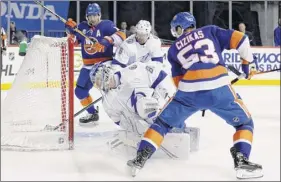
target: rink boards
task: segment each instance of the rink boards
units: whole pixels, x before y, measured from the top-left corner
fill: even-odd
[[[1,90],[7,90],[10,88],[13,81],[23,61],[24,57],[18,55],[19,51],[19,47],[8,47],[7,55],[3,57],[2,63],[3,63],[2,69],[1,86]],[[268,47],[253,47],[253,52],[257,58],[258,66],[258,71],[268,71],[273,69],[280,68],[280,48]],[[280,85],[280,71],[253,76],[252,80],[241,80],[236,83],[238,85]],[[239,53],[235,50],[229,50],[223,52],[223,58],[228,65],[232,65],[241,71],[241,63]],[[81,47],[75,47],[74,59],[75,73],[75,77],[76,79],[82,66]],[[168,46],[162,47],[165,57],[165,65],[169,67],[170,66],[166,59],[167,55]],[[230,78],[235,78],[235,75],[230,73]]]

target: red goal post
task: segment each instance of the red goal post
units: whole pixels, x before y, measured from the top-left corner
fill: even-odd
[[[8,92],[1,109],[2,114],[1,121],[1,150],[21,150],[25,151],[40,150],[59,150],[72,149],[74,140],[74,129],[73,125],[74,121],[74,41],[70,38],[55,38],[40,36],[34,36],[28,48],[27,53],[16,76],[11,88]],[[55,126],[61,126],[54,130]]]

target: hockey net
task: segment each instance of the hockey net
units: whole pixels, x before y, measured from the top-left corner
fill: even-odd
[[[74,56],[73,43],[71,39],[63,38],[53,38],[41,36],[35,36],[32,40],[28,48],[27,53],[17,74],[11,88],[8,92],[6,97],[2,105],[1,128],[1,149],[12,150],[58,150],[71,149],[73,146],[73,98],[74,72],[73,68],[74,60]]]

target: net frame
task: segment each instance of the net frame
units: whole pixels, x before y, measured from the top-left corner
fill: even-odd
[[[60,147],[40,148],[40,143],[38,148],[27,147],[23,147],[19,145],[7,145],[7,143],[3,144],[2,140],[7,139],[2,136],[2,131],[1,134],[1,150],[5,150],[28,151],[38,151],[53,150],[57,150],[74,149],[74,43],[73,39],[69,37],[70,38],[58,38],[61,40],[63,39],[63,41],[55,42],[52,46],[60,48],[60,59],[59,61],[61,65],[60,74],[60,83],[58,84],[60,87],[60,94],[61,123],[56,126],[46,126],[41,130],[36,131],[32,131],[33,133],[44,134],[39,132],[45,132],[46,134],[50,131],[54,131],[56,130],[64,134],[68,137],[61,138],[59,137],[57,142],[60,143],[60,142],[65,143],[64,147]],[[48,80],[48,76],[46,82],[43,87],[49,88],[52,87],[53,81]],[[46,64],[46,74],[48,75],[51,70],[49,70],[49,62],[47,59]],[[42,36],[36,36],[33,38],[49,38]],[[36,87],[36,84],[32,86]],[[66,138],[67,142],[64,141]],[[3,128],[1,126],[1,131]],[[1,123],[2,126],[2,120]]]

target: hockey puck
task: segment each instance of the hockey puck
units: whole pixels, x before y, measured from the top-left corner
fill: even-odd
[[[59,145],[60,144],[64,143],[64,138],[60,137],[58,141]]]

